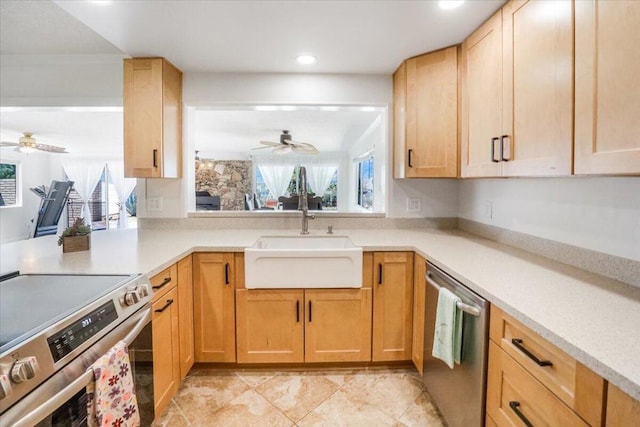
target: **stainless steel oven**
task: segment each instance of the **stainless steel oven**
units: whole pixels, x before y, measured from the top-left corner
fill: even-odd
[[[15,426],[87,426],[86,387],[93,378],[92,364],[122,339],[128,344],[142,426],[151,425],[154,415],[152,338],[151,323],[151,288],[145,276],[45,275],[14,275],[0,282],[0,345],[0,425]]]

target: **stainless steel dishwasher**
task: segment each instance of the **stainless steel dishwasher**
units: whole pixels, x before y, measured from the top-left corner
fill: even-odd
[[[423,378],[427,389],[450,427],[465,426],[483,426],[485,414],[485,396],[488,337],[489,303],[436,266],[427,262],[426,279],[427,283],[425,296],[426,300]],[[441,287],[445,287],[459,297],[458,309],[463,310],[463,332],[460,364],[451,369],[442,361],[433,357],[432,353],[438,292]]]

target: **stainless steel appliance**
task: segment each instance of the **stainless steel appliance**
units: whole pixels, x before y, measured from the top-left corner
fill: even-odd
[[[17,272],[0,277],[0,425],[15,426],[86,426],[86,386],[92,379],[91,365],[121,339],[128,344],[142,424],[150,425],[153,419],[153,383],[151,317],[152,289],[147,278],[141,275],[21,275]]]
[[[450,427],[465,426],[484,426],[486,374],[488,337],[489,303],[433,264],[427,262],[426,280],[428,284],[426,291],[426,301],[423,379],[427,389]],[[432,357],[437,302],[440,287],[445,287],[459,297],[458,309],[463,311],[462,351],[460,364],[451,369],[443,362]]]

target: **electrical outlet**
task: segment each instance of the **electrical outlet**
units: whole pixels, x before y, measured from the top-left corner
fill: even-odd
[[[421,210],[421,199],[419,198],[407,198],[407,212],[420,212]]]
[[[493,205],[492,201],[489,200],[482,203],[482,217],[485,219],[492,219],[492,215]]]
[[[147,201],[147,207],[149,211],[162,211],[163,207],[163,201],[162,197],[157,197],[155,198],[148,198]]]

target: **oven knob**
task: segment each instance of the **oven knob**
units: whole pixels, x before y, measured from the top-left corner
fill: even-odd
[[[20,383],[28,380],[34,378],[39,371],[39,365],[37,361],[36,357],[33,356],[20,359],[16,361],[11,370],[11,379],[16,383]]]
[[[131,306],[135,304],[139,301],[139,295],[136,289],[131,291],[127,291],[125,295],[124,300],[126,306]]]
[[[150,292],[149,285],[147,284],[140,284],[136,289],[141,299],[142,298],[149,296]]]
[[[1,375],[0,376],[0,400],[1,400],[9,396],[12,392],[12,387],[9,379],[7,375],[3,374]]]

